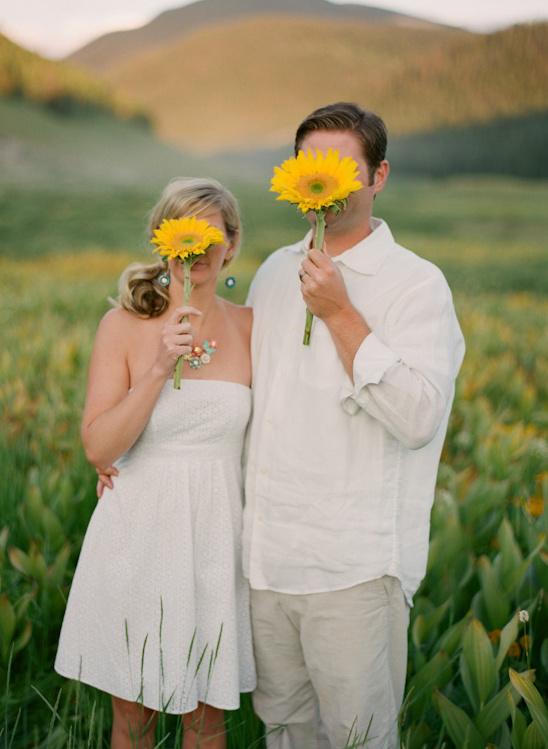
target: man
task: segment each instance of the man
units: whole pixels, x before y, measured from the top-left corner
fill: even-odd
[[[252,343],[254,410],[249,438],[244,525],[244,567],[252,589],[252,621],[258,676],[254,707],[266,725],[268,746],[283,749],[316,749],[326,740],[317,732],[318,717],[332,749],[364,745],[372,749],[395,749],[398,745],[397,721],[405,686],[409,608],[426,568],[430,514],[439,460],[464,347],[449,288],[438,268],[396,244],[386,223],[372,216],[373,201],[387,181],[386,130],[381,118],[352,104],[339,103],[316,110],[297,128],[295,150],[327,153],[329,147],[356,160],[363,188],[349,196],[346,211],[326,214],[325,253],[311,249],[316,215],[308,214],[312,228],[303,241],[273,253],[260,268],[248,294],[254,317]],[[315,315],[309,347],[302,344],[306,306]]]

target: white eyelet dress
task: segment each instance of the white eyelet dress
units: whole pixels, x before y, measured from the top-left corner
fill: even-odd
[[[242,521],[242,447],[252,402],[249,388],[232,382],[182,379],[180,391],[174,390],[172,380],[166,383],[147,426],[131,450],[116,464],[121,474],[114,479],[114,491],[105,490],[89,523],[69,597],[54,668],[62,675],[89,684],[111,694],[167,713],[180,714],[194,710],[200,701],[222,709],[238,709],[240,692],[249,692],[256,686],[249,614],[249,587],[242,574],[241,549]]]

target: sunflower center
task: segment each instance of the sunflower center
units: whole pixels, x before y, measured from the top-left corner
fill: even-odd
[[[323,196],[331,194],[338,186],[338,180],[330,174],[315,174],[301,177],[297,182],[296,187],[299,193],[304,196],[311,197]]]
[[[176,237],[176,244],[177,244],[186,248],[190,248],[196,245],[200,240],[200,236],[194,234],[184,233],[186,234],[181,234]]]

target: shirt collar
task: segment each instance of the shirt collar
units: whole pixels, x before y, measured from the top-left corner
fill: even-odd
[[[356,272],[366,275],[376,275],[390,252],[394,243],[392,234],[387,224],[382,219],[372,218],[371,222],[372,230],[371,234],[349,249],[332,259],[337,263],[341,263]],[[312,229],[306,235],[301,243],[297,243],[290,248],[292,251],[306,253],[309,249],[312,236]]]

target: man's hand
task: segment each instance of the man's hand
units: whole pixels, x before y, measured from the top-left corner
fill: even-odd
[[[341,361],[349,377],[353,382],[353,364],[354,358],[361,344],[371,331],[361,314],[351,303],[341,271],[329,256],[316,249],[310,249],[299,273],[301,283],[303,298],[309,310],[327,325]]]
[[[311,313],[328,324],[328,319],[339,315],[352,308],[341,272],[331,258],[317,249],[311,249],[302,264],[302,269],[299,273],[301,279],[303,299]]]

